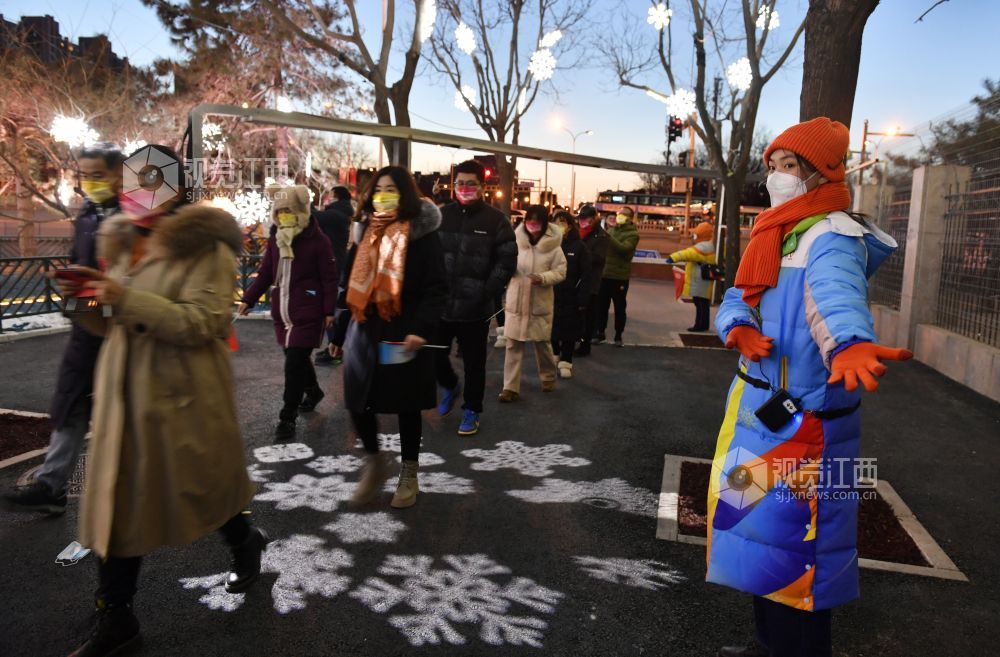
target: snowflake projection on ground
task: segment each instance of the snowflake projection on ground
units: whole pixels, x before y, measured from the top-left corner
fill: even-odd
[[[401,453],[401,441],[400,436],[397,432],[396,434],[378,434],[379,445],[381,450],[384,451]],[[421,451],[419,458],[420,467],[430,467],[440,465],[445,463],[445,459],[434,453]],[[355,449],[363,449],[363,444],[361,440],[357,440],[355,443]],[[397,456],[396,461],[401,461],[401,456]]]
[[[455,39],[460,50],[471,56],[477,47],[477,43],[475,35],[470,27],[465,24],[460,22],[455,30]]]
[[[661,2],[654,6],[649,8],[647,14],[647,23],[652,25],[657,31],[661,31],[669,25],[672,15],[672,10],[667,7],[666,4]]]
[[[756,27],[759,29],[764,30],[766,25],[768,30],[773,30],[780,27],[779,15],[777,11],[773,11],[770,7],[764,5],[760,7],[756,23]],[[768,16],[770,16],[770,20],[768,23]]]
[[[257,460],[263,463],[267,463],[288,462],[309,459],[314,456],[313,450],[307,445],[300,443],[286,443],[266,446],[254,449],[254,455]]]
[[[368,578],[361,586],[349,594],[377,613],[408,609],[414,613],[396,613],[389,616],[390,624],[400,630],[413,646],[446,642],[455,645],[466,644],[467,636],[462,632],[468,624],[478,626],[480,640],[492,645],[525,645],[542,648],[543,632],[549,627],[546,621],[534,615],[515,615],[510,613],[514,603],[536,613],[552,614],[563,593],[541,586],[528,578],[516,577],[502,584],[492,578],[509,575],[511,571],[482,554],[443,556],[447,569],[433,569],[434,559],[429,556],[389,556],[379,568],[378,573],[387,578],[400,578],[398,585],[379,577]]]
[[[581,502],[600,508],[616,509],[626,513],[645,516],[655,516],[658,503],[658,496],[647,489],[637,488],[622,479],[614,478],[597,481],[581,481],[577,482],[547,478],[541,481],[534,489],[506,491],[508,495],[533,503],[570,503]]]
[[[539,48],[544,49],[551,49],[562,38],[563,34],[560,30],[556,29],[545,34],[539,43]]]
[[[669,113],[674,116],[681,117],[686,117],[694,113],[696,109],[696,96],[694,92],[684,89],[676,89],[673,94],[665,100]]]
[[[260,501],[277,502],[276,509],[283,511],[306,507],[322,512],[334,512],[342,502],[351,499],[357,484],[345,481],[342,475],[333,475],[323,478],[317,478],[303,474],[296,474],[287,482],[264,483],[269,492],[259,494],[253,499]]]
[[[456,108],[464,112],[469,112],[469,105],[475,106],[477,102],[477,97],[476,90],[470,86],[463,84],[460,91],[455,92],[454,104]]]
[[[335,534],[343,543],[352,544],[367,542],[394,543],[398,539],[398,534],[406,529],[406,525],[387,512],[376,513],[345,513],[340,515],[335,522],[327,525],[322,529]]]
[[[603,558],[587,556],[576,556],[572,558],[581,569],[595,579],[650,590],[658,590],[669,584],[679,583],[686,579],[680,572],[660,562],[647,559]]]
[[[351,578],[338,572],[354,565],[352,556],[341,548],[326,548],[324,539],[308,535],[294,535],[288,538],[276,541],[269,545],[263,556],[261,573],[274,573],[278,576],[271,589],[274,609],[282,614],[306,608],[306,596],[315,595],[330,599],[350,588]],[[228,572],[205,577],[185,578],[179,580],[185,589],[205,589],[204,593],[198,601],[214,610],[233,612],[245,602],[245,594],[230,594],[225,591],[224,585]]]
[[[419,489],[420,493],[445,494],[457,494],[461,495],[474,493],[475,489],[474,482],[469,479],[457,476],[444,472],[420,472],[418,476]],[[386,483],[384,489],[389,492],[394,492],[397,485],[395,478],[390,478]]]
[[[365,463],[363,459],[353,455],[345,455],[329,456],[319,456],[316,460],[306,464],[307,467],[321,474],[348,473],[359,471]]]
[[[251,190],[244,192],[236,192],[233,199],[237,212],[236,217],[240,224],[246,226],[267,222],[270,217],[270,200],[264,195],[255,190]]]
[[[208,151],[220,151],[225,147],[226,139],[221,125],[210,121],[206,121],[202,123],[202,140],[203,148]]]
[[[745,91],[750,88],[753,78],[752,69],[748,58],[744,57],[729,65],[726,70],[727,79],[730,86],[737,91]]]
[[[563,456],[562,452],[571,451],[572,447],[565,444],[551,444],[538,447],[530,447],[519,441],[504,441],[497,444],[494,450],[477,449],[465,450],[461,452],[464,456],[482,459],[480,462],[472,464],[470,469],[484,471],[495,471],[502,468],[514,469],[526,476],[544,477],[553,473],[552,466],[580,467],[590,465],[590,461],[584,458]]]
[[[253,463],[247,467],[248,475],[252,482],[263,483],[268,481],[268,475],[273,474],[275,470],[266,470],[261,468],[259,463]]]
[[[534,78],[540,81],[548,80],[553,76],[557,61],[549,48],[541,48],[533,53],[530,60],[528,69]]]

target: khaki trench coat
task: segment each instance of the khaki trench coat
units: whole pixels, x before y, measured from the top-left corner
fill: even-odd
[[[98,239],[98,254],[107,260],[109,276],[123,282],[127,289],[107,320],[94,313],[74,318],[89,331],[105,337],[96,369],[92,433],[80,519],[80,541],[101,556],[143,556],[159,546],[190,543],[218,528],[246,507],[255,490],[247,475],[244,448],[237,423],[233,379],[227,340],[231,325],[235,278],[234,258],[243,240],[234,218],[218,209],[190,205],[161,219],[149,239],[146,255],[130,269],[129,263],[135,231],[128,216],[120,214],[106,220]]]
[[[554,307],[554,286],[566,278],[567,262],[561,247],[562,236],[554,225],[549,224],[543,236],[535,245],[531,245],[524,223],[515,230],[518,253],[516,271],[508,286],[505,305],[504,337],[519,341],[551,341]],[[540,274],[543,281],[541,285],[532,285],[529,274]]]

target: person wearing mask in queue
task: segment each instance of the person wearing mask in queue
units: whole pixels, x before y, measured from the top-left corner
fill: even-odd
[[[557,365],[560,377],[569,380],[573,375],[573,357],[577,342],[583,333],[584,327],[584,315],[590,295],[590,281],[591,259],[590,254],[580,237],[577,221],[568,211],[561,211],[554,214],[553,224],[563,234],[561,247],[567,263],[565,279],[554,287],[554,318],[552,330],[553,349],[558,360]]]
[[[103,338],[89,333],[77,324],[73,324],[69,341],[64,351],[50,408],[51,433],[48,451],[43,462],[31,482],[4,495],[14,510],[40,511],[51,514],[62,514],[66,508],[66,489],[90,426],[94,369]],[[122,166],[126,158],[116,145],[105,142],[86,147],[77,156],[80,191],[85,195],[85,201],[74,222],[74,235],[69,260],[70,264],[99,269],[96,253],[96,235],[104,219],[119,210],[118,196],[122,188]]]
[[[435,407],[436,397],[433,354],[423,348],[437,331],[447,294],[442,247],[438,232],[442,214],[431,200],[422,198],[412,175],[400,166],[388,166],[376,172],[360,201],[340,293],[334,343],[344,349],[344,402],[367,455],[364,471],[352,501],[359,506],[374,501],[388,478],[392,455],[379,451],[377,414],[396,414],[400,436],[402,465],[391,507],[406,508],[415,505],[419,491],[418,466],[422,434],[422,410]]]
[[[618,348],[623,346],[623,332],[627,322],[626,305],[631,273],[632,262],[639,239],[638,230],[634,223],[634,212],[632,208],[624,207],[614,216],[608,218],[608,247],[601,285],[599,303],[599,315],[597,323],[597,331],[592,344],[600,344],[606,341],[606,330],[608,322],[610,305],[614,303],[614,343]]]
[[[457,434],[466,436],[476,434],[479,430],[483,407],[490,319],[495,313],[495,300],[503,291],[513,274],[517,259],[517,247],[510,221],[504,214],[483,201],[484,167],[473,159],[455,166],[455,187],[456,201],[441,208],[442,221],[439,233],[444,251],[445,269],[449,287],[447,302],[442,316],[436,343],[447,347],[436,354],[436,378],[442,390],[437,412],[443,417],[450,413],[462,389],[450,360],[452,341],[457,341],[463,362],[465,381],[463,415]]]
[[[343,186],[335,186],[332,190],[334,200],[321,210],[313,212],[320,229],[331,242],[337,272],[343,272],[349,236],[351,220],[354,214],[351,194],[348,188]],[[336,365],[342,363],[342,356],[336,346],[330,342],[327,347],[315,355],[314,362],[318,365]],[[332,337],[334,328],[330,327],[326,332],[328,340]]]
[[[764,152],[771,207],[758,215],[732,287],[727,291],[716,318],[718,337],[742,356],[728,394],[727,409],[718,437],[708,496],[707,580],[751,594],[757,639],[752,645],[723,647],[718,654],[727,657],[831,657],[831,610],[859,597],[857,537],[858,498],[855,477],[860,444],[860,382],[869,393],[877,389],[877,378],[887,371],[881,360],[904,360],[913,356],[909,351],[878,346],[867,301],[868,279],[897,246],[894,240],[865,219],[847,215],[852,200],[844,178],[850,131],[844,125],[823,116],[785,129]]]
[[[176,188],[162,183],[182,168],[180,158],[166,146],[150,145],[131,157],[160,164],[138,175],[126,164],[122,211],[102,223],[98,238],[98,258],[107,262],[107,272],[81,267],[87,281],[57,278],[62,294],[72,297],[87,287],[104,311],[73,313],[73,320],[95,335],[105,335],[95,374],[93,428],[88,450],[86,479],[80,506],[80,543],[96,552],[98,572],[97,611],[91,635],[70,657],[101,657],[121,652],[139,640],[139,624],[132,605],[143,558],[161,546],[190,544],[217,529],[231,549],[232,563],[223,585],[229,594],[244,592],[258,577],[268,535],[251,524],[244,512],[254,495],[238,423],[229,343],[235,287],[234,264],[244,239],[235,219],[223,210],[200,204],[188,205],[182,180],[173,179]],[[166,198],[147,190],[156,184],[176,192]]]
[[[557,369],[551,342],[554,306],[554,286],[565,279],[567,267],[566,259],[560,246],[561,236],[557,228],[549,223],[548,211],[543,205],[533,205],[528,208],[524,221],[515,232],[518,250],[516,271],[508,286],[505,307],[506,316],[505,333],[507,340],[505,355],[503,388],[498,400],[504,403],[515,402],[519,397],[525,343],[534,343],[536,361],[543,393],[554,391]]]
[[[583,242],[589,253],[591,262],[590,274],[586,283],[588,290],[587,304],[584,313],[584,327],[581,341],[575,355],[583,357],[590,355],[591,351],[591,343],[597,322],[599,307],[599,297],[606,258],[609,238],[601,223],[596,210],[593,206],[588,204],[583,207],[578,218],[579,231]]]
[[[272,224],[265,254],[255,278],[246,291],[239,307],[239,314],[245,315],[272,284],[271,311],[277,341],[285,354],[283,403],[275,433],[276,440],[289,441],[295,435],[298,412],[312,412],[325,395],[319,385],[310,355],[322,341],[324,330],[332,326],[337,296],[337,275],[332,246],[309,212],[309,189],[304,186],[273,186],[266,189],[271,202]]]
[[[690,231],[695,245],[670,254],[666,259],[667,263],[685,263],[685,280],[682,296],[692,299],[696,310],[695,324],[687,330],[691,332],[708,331],[710,322],[710,307],[715,283],[703,274],[704,267],[716,264],[715,245],[712,239],[714,230],[709,222],[701,222]]]

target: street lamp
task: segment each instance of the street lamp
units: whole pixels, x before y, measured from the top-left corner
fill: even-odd
[[[571,136],[572,142],[572,151],[575,156],[576,152],[576,141],[578,137],[586,135],[591,136],[594,134],[592,130],[586,130],[574,134],[567,126],[562,128]],[[571,211],[575,211],[575,191],[576,187],[575,164],[571,166],[571,200],[570,207]]]
[[[889,137],[914,137],[914,133],[903,133],[901,126],[895,126],[891,128],[886,132],[877,132],[869,131],[869,120],[865,119],[863,126],[863,134],[861,152],[861,164],[865,163],[867,155],[868,137],[872,136]],[[859,185],[863,186],[864,168],[859,171]],[[876,155],[878,146],[876,144]]]

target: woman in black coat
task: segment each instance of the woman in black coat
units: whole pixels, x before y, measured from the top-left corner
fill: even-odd
[[[573,356],[576,341],[582,337],[584,330],[584,315],[590,296],[591,255],[581,239],[576,219],[569,212],[561,211],[555,215],[553,222],[563,230],[562,248],[567,262],[567,272],[565,280],[555,287],[554,316],[552,336],[553,350],[559,359],[558,366],[561,378],[567,379],[572,378]]]
[[[414,505],[418,491],[417,470],[422,430],[421,411],[436,406],[436,385],[433,354],[422,348],[435,333],[446,302],[448,286],[444,271],[442,246],[437,232],[442,214],[432,202],[422,199],[412,176],[404,169],[389,165],[375,175],[359,206],[359,217],[352,229],[352,241],[342,279],[334,344],[344,348],[344,377],[345,403],[369,458],[353,501],[361,505],[375,498],[387,478],[391,457],[379,453],[376,414],[398,414],[403,468],[391,506],[401,509]],[[411,360],[398,364],[381,363],[388,350]]]

